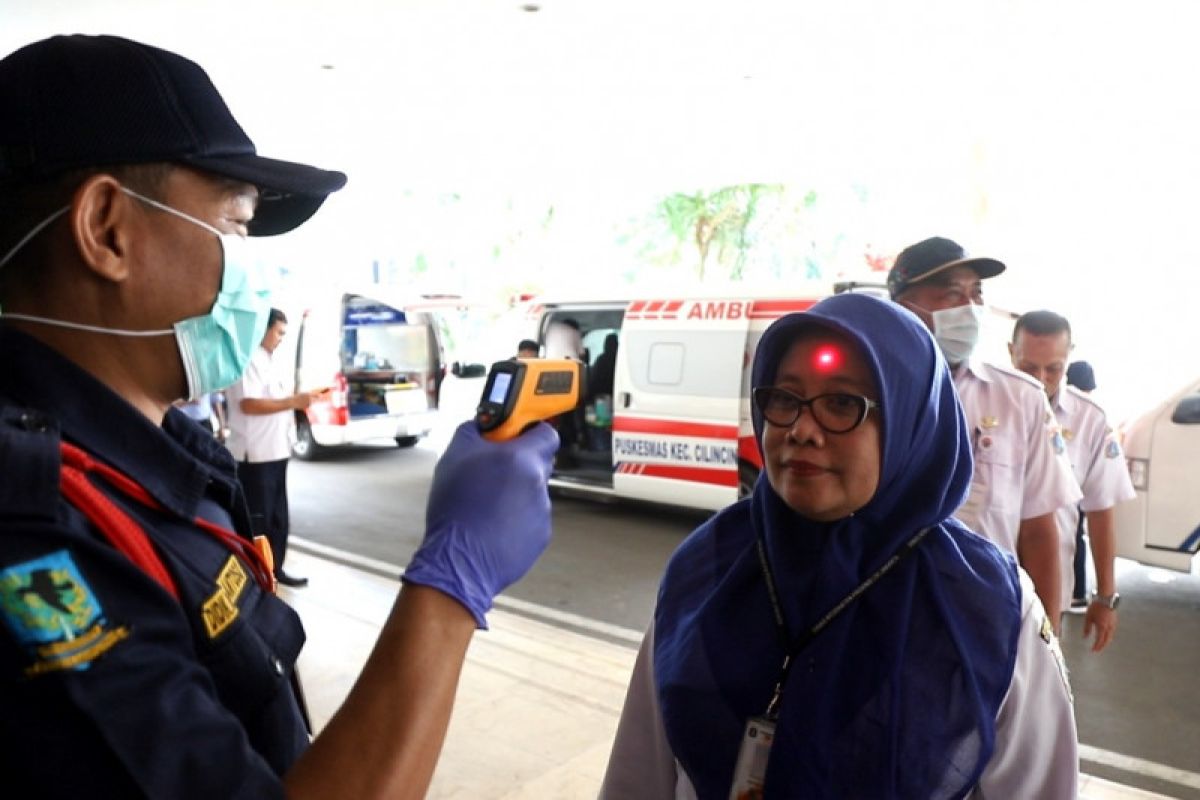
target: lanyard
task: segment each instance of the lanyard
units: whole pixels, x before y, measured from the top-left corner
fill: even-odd
[[[83,450],[65,442],[60,442],[61,459],[60,486],[64,496],[85,514],[117,549],[124,553],[138,566],[178,600],[179,595],[175,582],[151,544],[144,530],[127,514],[91,484],[85,474],[92,473],[99,475],[113,488],[132,500],[157,511],[167,511],[140,484],[112,467],[93,459]],[[274,593],[274,577],[269,558],[259,547],[233,532],[197,516],[192,522],[218,541],[246,564],[262,589],[268,593]]]
[[[795,657],[805,648],[848,607],[918,546],[932,528],[926,527],[913,536],[877,570],[869,576],[837,604],[795,642],[789,645],[786,622],[773,573],[770,567],[763,537],[757,537],[756,542],[759,559],[774,614],[776,626],[785,655],[779,676],[765,714],[767,719],[773,720],[777,718],[783,690]]]

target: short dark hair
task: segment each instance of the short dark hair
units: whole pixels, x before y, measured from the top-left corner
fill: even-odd
[[[536,341],[529,339],[523,339],[519,342],[517,351],[528,350],[538,351],[539,347],[538,343]]]
[[[1071,327],[1069,321],[1064,317],[1054,312],[1047,310],[1038,310],[1025,313],[1018,318],[1014,326],[1012,341],[1015,342],[1020,331],[1025,330],[1029,335],[1050,336],[1066,332],[1068,341],[1072,339]]]
[[[286,315],[282,310],[275,308],[271,308],[268,320],[268,329],[270,328],[279,322],[287,323],[288,321]]]

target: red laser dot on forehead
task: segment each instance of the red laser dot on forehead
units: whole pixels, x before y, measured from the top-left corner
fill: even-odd
[[[840,366],[842,358],[842,353],[836,348],[828,345],[819,347],[814,354],[813,361],[815,368],[821,371],[830,371]]]

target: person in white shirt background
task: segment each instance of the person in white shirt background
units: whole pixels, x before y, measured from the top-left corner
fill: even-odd
[[[287,467],[295,434],[294,412],[308,408],[320,392],[292,393],[287,387],[283,372],[274,361],[274,354],[287,333],[287,317],[278,309],[272,309],[265,334],[241,379],[227,390],[229,435],[226,445],[237,463],[237,475],[244,489],[252,518],[261,529],[254,532],[265,534],[271,546],[277,580],[285,586],[298,587],[307,585],[307,579],[290,575],[283,569],[290,526],[286,484]]]
[[[1069,607],[1075,580],[1074,569],[1077,530],[1081,512],[1085,515],[1097,581],[1097,592],[1089,597],[1083,633],[1086,638],[1094,631],[1093,652],[1100,652],[1110,643],[1117,627],[1118,594],[1114,567],[1115,551],[1115,505],[1135,496],[1121,448],[1102,408],[1083,393],[1062,383],[1073,344],[1070,324],[1066,318],[1050,310],[1027,312],[1016,321],[1009,349],[1013,366],[1041,381],[1060,426],[1075,477],[1083,493],[1082,501],[1061,507],[1056,513],[1060,537],[1063,608]]]
[[[573,359],[588,364],[582,341],[582,334],[579,323],[573,318],[554,319],[547,328],[544,345],[545,359]],[[560,468],[573,466],[576,462],[574,451],[581,443],[581,432],[585,429],[580,409],[564,413],[555,419],[554,424],[560,436],[561,444],[556,463]]]
[[[982,281],[1001,274],[1007,268],[998,259],[969,257],[961,245],[944,237],[932,237],[905,248],[897,257],[887,279],[891,298],[918,315],[932,332],[951,370],[968,422],[975,462],[971,491],[955,515],[969,527],[1014,554],[1032,579],[1048,616],[1058,630],[1062,602],[1059,539],[1054,513],[1063,506],[1077,502],[1081,495],[1068,462],[1064,442],[1040,384],[1018,371],[972,359],[984,314]]]
[[[194,399],[187,401],[178,401],[175,405],[190,418],[208,430],[220,441],[224,442],[226,426],[223,395],[219,392],[205,393]]]
[[[580,326],[576,320],[571,318],[553,320],[548,327],[545,338],[545,357],[549,359],[571,358],[578,360],[584,360],[584,351]]]

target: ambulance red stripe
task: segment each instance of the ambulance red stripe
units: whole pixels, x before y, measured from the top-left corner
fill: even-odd
[[[767,319],[779,317],[789,313],[804,311],[814,306],[817,300],[799,300],[789,299],[787,300],[755,300],[749,314],[750,319]]]
[[[670,436],[682,436],[719,439],[736,439],[738,435],[738,426],[705,423],[643,418],[627,416],[616,416],[613,420],[612,430],[616,433],[643,433]]]
[[[646,464],[638,474],[648,477],[672,479],[731,487],[736,487],[738,483],[738,474],[736,470],[730,469],[711,469],[699,467],[650,464]]]

